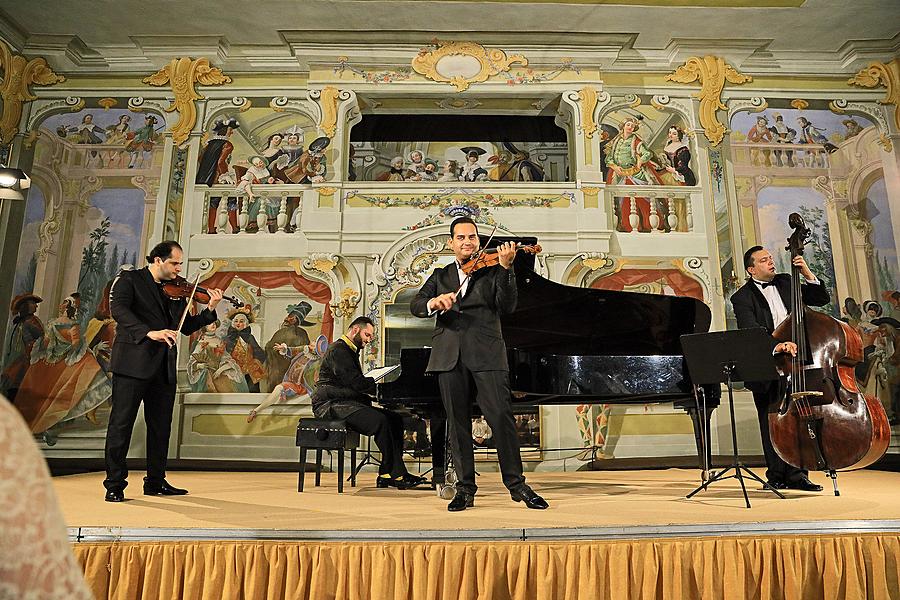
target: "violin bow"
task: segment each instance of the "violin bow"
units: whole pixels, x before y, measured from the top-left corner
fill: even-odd
[[[188,299],[186,307],[183,312],[178,326],[177,331],[180,332],[183,325],[186,319],[187,314],[190,309],[198,286],[201,273],[198,272],[192,291]]]

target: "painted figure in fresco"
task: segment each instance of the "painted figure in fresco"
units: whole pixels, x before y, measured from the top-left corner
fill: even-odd
[[[774,125],[770,129],[774,136],[775,143],[782,144],[795,144],[796,130],[788,127],[784,122],[783,115],[776,113],[774,115],[775,121]],[[775,166],[793,167],[795,164],[792,150],[777,150],[775,153]]]
[[[413,150],[408,155],[409,164],[407,167],[403,177],[406,180],[421,181],[421,175],[425,169],[425,158],[422,152],[418,150]]]
[[[189,383],[192,391],[200,393],[239,393],[248,391],[248,386],[244,374],[230,354],[226,351],[224,338],[225,334],[225,328],[221,326],[220,321],[216,321],[205,326],[202,336],[195,343],[188,361],[187,371]]]
[[[265,352],[258,343],[250,328],[252,310],[247,306],[231,310],[228,314],[231,324],[225,338],[225,349],[235,361],[244,375],[247,383],[248,391],[256,393],[260,391],[260,382],[266,375],[264,364],[266,356]]]
[[[294,183],[288,172],[296,172],[298,164],[304,152],[302,141],[302,130],[295,125],[288,130],[285,135],[285,142],[281,145],[282,155],[278,158],[280,173],[283,183]],[[296,220],[299,215],[299,209],[301,198],[297,196],[288,196],[287,201],[287,213],[290,218],[285,230],[289,233],[296,231],[299,225]],[[351,144],[350,149],[351,160],[350,165],[352,171],[352,162],[353,148]]]
[[[472,433],[473,443],[478,447],[490,447],[493,445],[492,441],[493,433],[489,425],[483,416],[479,416],[473,420],[472,427]]]
[[[509,169],[509,177],[505,174],[501,173],[500,180],[525,181],[544,181],[544,171],[542,167],[530,160],[530,154],[526,151],[520,149],[510,142],[503,142],[503,146],[511,153],[511,157]]]
[[[803,144],[819,144],[824,146],[826,151],[830,153],[836,150],[836,146],[830,143],[823,133],[804,117],[798,117],[797,121],[800,128],[798,143]],[[807,167],[819,167],[823,168],[827,167],[825,154],[816,150],[805,152],[803,159]]]
[[[490,181],[512,181],[513,173],[510,167],[511,154],[506,151],[501,151],[487,158],[487,162],[492,166],[488,169]]]
[[[849,118],[842,121],[842,123],[845,127],[846,131],[844,136],[845,140],[856,136],[862,132],[862,128],[858,122],[852,118]]]
[[[89,349],[93,352],[104,373],[110,374],[111,351],[116,331],[116,323],[111,314],[110,299],[110,292],[114,279],[107,282],[100,297],[98,305],[93,316],[86,326],[84,337]],[[120,269],[119,272],[133,269]]]
[[[106,132],[103,128],[93,122],[93,116],[90,112],[84,115],[80,124],[71,126],[60,126],[57,130],[58,135],[68,139],[74,143],[79,144],[99,144],[103,143]]]
[[[16,400],[16,404],[33,433],[42,433],[58,423],[84,415],[111,397],[112,389],[109,381],[92,352],[88,348],[77,320],[78,311],[80,307],[80,294],[74,293],[65,298],[59,307],[59,316],[48,322],[44,336],[32,349],[31,364],[22,381]]]
[[[127,135],[130,130],[130,126],[131,116],[127,114],[120,115],[117,123],[106,128],[106,144],[111,144],[124,145],[128,139]]]
[[[280,328],[275,332],[265,346],[266,362],[266,371],[267,389],[272,390],[277,384],[283,380],[291,361],[284,353],[275,349],[275,345],[284,344],[290,347],[299,347],[308,345],[310,342],[308,332],[302,327],[314,325],[305,318],[313,308],[308,302],[302,301],[298,303],[287,306],[287,313]]]
[[[140,128],[134,131],[126,134],[128,141],[125,145],[125,149],[130,153],[130,160],[128,168],[143,167],[151,156],[157,137],[157,131],[155,126],[158,121],[156,116],[149,114],[144,117],[144,125]]]
[[[890,291],[883,292],[884,297],[891,306],[890,312],[888,316],[897,320],[900,321],[900,291],[892,290]]]
[[[248,158],[249,167],[235,167],[235,173],[239,179],[235,189],[235,194],[242,194],[246,193],[251,201],[255,196],[251,185],[258,184],[273,184],[277,182],[268,168],[269,163],[265,158],[259,155],[253,155]]]
[[[291,346],[285,343],[278,343],[273,346],[273,350],[278,353],[280,357],[288,361],[288,366],[281,382],[273,386],[269,394],[263,402],[249,412],[247,419],[248,423],[252,422],[261,411],[277,403],[284,403],[290,399],[312,394],[315,390],[320,365],[329,345],[327,339],[324,335],[320,335],[314,344]]]
[[[773,143],[774,137],[773,132],[769,129],[767,116],[761,115],[756,117],[756,124],[748,131],[747,136],[748,141],[752,143],[767,144]],[[756,165],[765,166],[771,164],[770,159],[770,150],[759,150],[750,148],[751,164]]]
[[[424,170],[419,174],[419,180],[424,181],[433,182],[439,180],[436,172],[437,168],[437,163],[432,159],[426,157],[425,162]]]
[[[455,160],[445,160],[441,173],[437,180],[437,181],[441,182],[460,181],[459,172],[459,163]]]
[[[405,175],[407,171],[404,167],[404,159],[400,156],[396,156],[390,161],[390,170],[380,174],[375,180],[379,181],[396,182],[405,180]]]
[[[486,154],[485,149],[478,147],[466,147],[461,149],[465,154],[465,158],[466,162],[460,174],[460,180],[469,182],[484,181],[488,179],[488,172],[479,163],[481,155]]]
[[[611,185],[657,185],[662,184],[654,169],[656,165],[652,160],[652,154],[643,141],[636,133],[641,123],[636,117],[629,117],[622,123],[620,132],[606,145],[608,171],[606,184]],[[650,231],[649,217],[650,200],[644,197],[630,198],[620,198],[620,208],[619,231],[631,232],[633,228],[629,218],[633,209],[638,217],[637,230]]]
[[[31,354],[35,343],[44,336],[44,326],[36,314],[38,304],[44,300],[40,297],[32,293],[19,294],[12,300],[10,308],[13,317],[6,344],[6,352],[4,356],[2,365],[3,369],[0,378],[0,393],[4,394],[9,400],[14,402],[19,387],[31,363]]]
[[[202,150],[200,155],[198,170],[195,180],[195,184],[205,184],[210,187],[218,183],[233,183],[233,180],[227,181],[230,168],[230,159],[234,146],[229,139],[235,130],[241,126],[234,117],[215,121],[213,125],[213,135]],[[207,234],[216,234],[216,217],[221,197],[211,197],[208,211]],[[234,233],[238,233],[237,210],[237,197],[229,197],[227,203],[228,219]]]
[[[325,151],[330,143],[330,138],[323,136],[314,140],[306,151],[302,153],[296,165],[292,168],[285,169],[285,172],[291,182],[298,183],[320,183],[325,181],[325,177],[327,173],[327,166],[325,156]]]
[[[684,139],[685,135],[684,131],[680,127],[672,125],[667,132],[667,142],[664,148],[664,153],[667,163],[664,168],[674,179],[679,185],[692,186],[697,184],[696,178],[690,166],[691,153],[689,148]]]
[[[267,141],[267,145],[260,154],[267,161],[269,170],[272,176],[279,183],[290,183],[289,179],[283,170],[290,163],[290,155],[281,147],[284,140],[284,135],[280,133],[275,133],[270,135]]]

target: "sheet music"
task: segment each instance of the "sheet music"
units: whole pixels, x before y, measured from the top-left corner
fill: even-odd
[[[387,375],[400,367],[399,363],[398,365],[379,367],[374,368],[365,373],[365,376],[374,378],[377,381],[383,378]]]

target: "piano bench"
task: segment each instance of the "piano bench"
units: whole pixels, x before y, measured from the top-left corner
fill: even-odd
[[[344,420],[304,419],[299,420],[296,437],[296,445],[300,448],[299,465],[298,492],[303,492],[305,476],[307,449],[316,449],[315,486],[320,486],[320,479],[323,450],[338,450],[338,493],[343,493],[344,457],[344,450],[351,450],[351,486],[355,488],[356,480],[356,450],[359,444],[359,433],[348,429]]]

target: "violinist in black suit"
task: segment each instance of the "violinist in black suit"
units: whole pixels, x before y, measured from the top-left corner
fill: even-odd
[[[176,388],[177,328],[187,304],[185,299],[173,300],[164,293],[162,285],[178,276],[183,264],[183,249],[175,241],[165,241],[156,245],[146,258],[149,264],[143,269],[122,272],[114,281],[110,291],[110,309],[117,326],[111,354],[112,388],[112,404],[105,446],[106,478],[103,483],[106,490],[105,500],[109,502],[123,502],[127,475],[126,458],[138,409],[143,400],[147,432],[147,475],[144,479],[143,492],[147,495],[184,495],[187,490],[171,486],[165,479],[168,447]],[[216,320],[215,308],[222,299],[222,290],[208,290],[211,299],[206,309],[195,315],[187,315],[181,329],[182,334],[189,335]]]
[[[475,398],[492,430],[504,483],[514,501],[524,501],[529,508],[544,509],[549,505],[525,483],[518,440],[511,410],[507,355],[499,317],[515,310],[517,299],[516,277],[512,266],[516,253],[515,245],[507,242],[498,248],[499,265],[479,269],[467,277],[462,267],[479,249],[480,243],[475,222],[466,216],[454,220],[450,227],[450,245],[456,260],[448,266],[434,271],[411,303],[412,314],[423,318],[437,316],[427,373],[437,373],[443,402],[448,418],[451,449],[458,476],[455,496],[448,506],[449,511],[459,511],[473,506],[476,491],[473,446],[471,432],[471,400]]]
[[[789,274],[777,273],[771,253],[761,246],[753,246],[744,253],[744,264],[749,277],[747,282],[731,296],[731,301],[739,328],[764,327],[770,334],[788,315],[791,304],[791,278]],[[807,471],[788,464],[779,457],[772,445],[768,423],[769,408],[778,401],[781,388],[779,381],[765,382],[747,382],[746,387],[752,392],[757,409],[763,448],[767,466],[767,479],[770,486],[776,489],[796,489],[806,491],[821,491],[823,487],[809,480]],[[801,285],[803,303],[810,306],[823,306],[829,302],[828,290],[811,271],[802,256],[793,258],[793,265],[799,268],[805,280]],[[773,340],[773,353],[797,354],[797,345],[791,341],[777,343]]]

